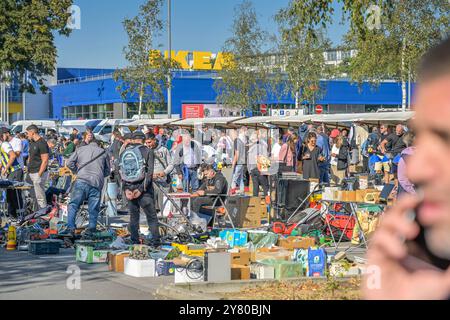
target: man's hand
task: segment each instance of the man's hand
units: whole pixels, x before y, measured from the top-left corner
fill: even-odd
[[[7,169],[4,167],[2,167],[1,170],[1,174],[4,176],[8,175],[7,174]]]
[[[205,195],[205,191],[203,190],[198,190],[197,193],[199,196],[204,196]]]
[[[408,212],[416,207],[419,203],[419,199],[409,196],[405,196],[397,202],[396,206],[386,213],[383,218],[380,226],[375,233],[371,241],[367,256],[368,258],[368,268],[363,283],[364,298],[369,299],[410,299],[414,300],[429,299],[447,299],[450,295],[450,269],[442,272],[431,270],[416,270],[411,272],[404,267],[402,263],[408,256],[408,251],[404,240],[412,240],[417,237],[419,230],[419,226],[408,217]]]

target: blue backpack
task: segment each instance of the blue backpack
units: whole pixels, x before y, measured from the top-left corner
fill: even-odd
[[[133,183],[140,182],[144,180],[146,175],[146,168],[147,164],[140,150],[141,146],[134,146],[136,147],[126,149],[120,156],[119,171],[121,177],[123,181],[129,183]]]

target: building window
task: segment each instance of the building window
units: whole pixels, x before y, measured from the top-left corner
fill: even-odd
[[[63,107],[63,115],[64,119],[105,119],[110,118],[108,119],[114,118],[114,113],[113,104],[103,104],[99,105],[91,105],[77,106]]]
[[[341,56],[342,60],[343,60],[351,58],[351,51],[342,51]]]
[[[327,52],[327,61],[336,61],[337,59],[337,52],[335,51],[329,51],[331,52]]]

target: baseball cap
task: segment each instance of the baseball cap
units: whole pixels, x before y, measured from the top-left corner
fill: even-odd
[[[136,131],[132,133],[132,137],[130,138],[135,139],[143,139],[144,141],[145,137],[145,136],[143,132],[141,131]]]
[[[122,137],[126,140],[129,139],[133,139],[132,134],[133,133],[127,133]]]
[[[339,129],[333,129],[331,132],[330,136],[331,138],[335,138],[339,136],[340,134],[340,133]]]
[[[0,134],[9,133],[10,133],[10,130],[9,129],[5,127],[1,127],[0,130]]]

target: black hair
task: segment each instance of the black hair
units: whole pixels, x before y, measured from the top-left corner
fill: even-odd
[[[149,133],[145,135],[145,140],[154,140],[156,137],[154,133]]]
[[[450,36],[439,44],[428,51],[423,57],[421,63],[419,67],[419,77],[422,81],[436,78],[445,75],[450,75]]]
[[[26,129],[26,131],[30,131],[37,134],[38,132],[39,134],[39,130],[37,126],[33,124],[29,126]]]

